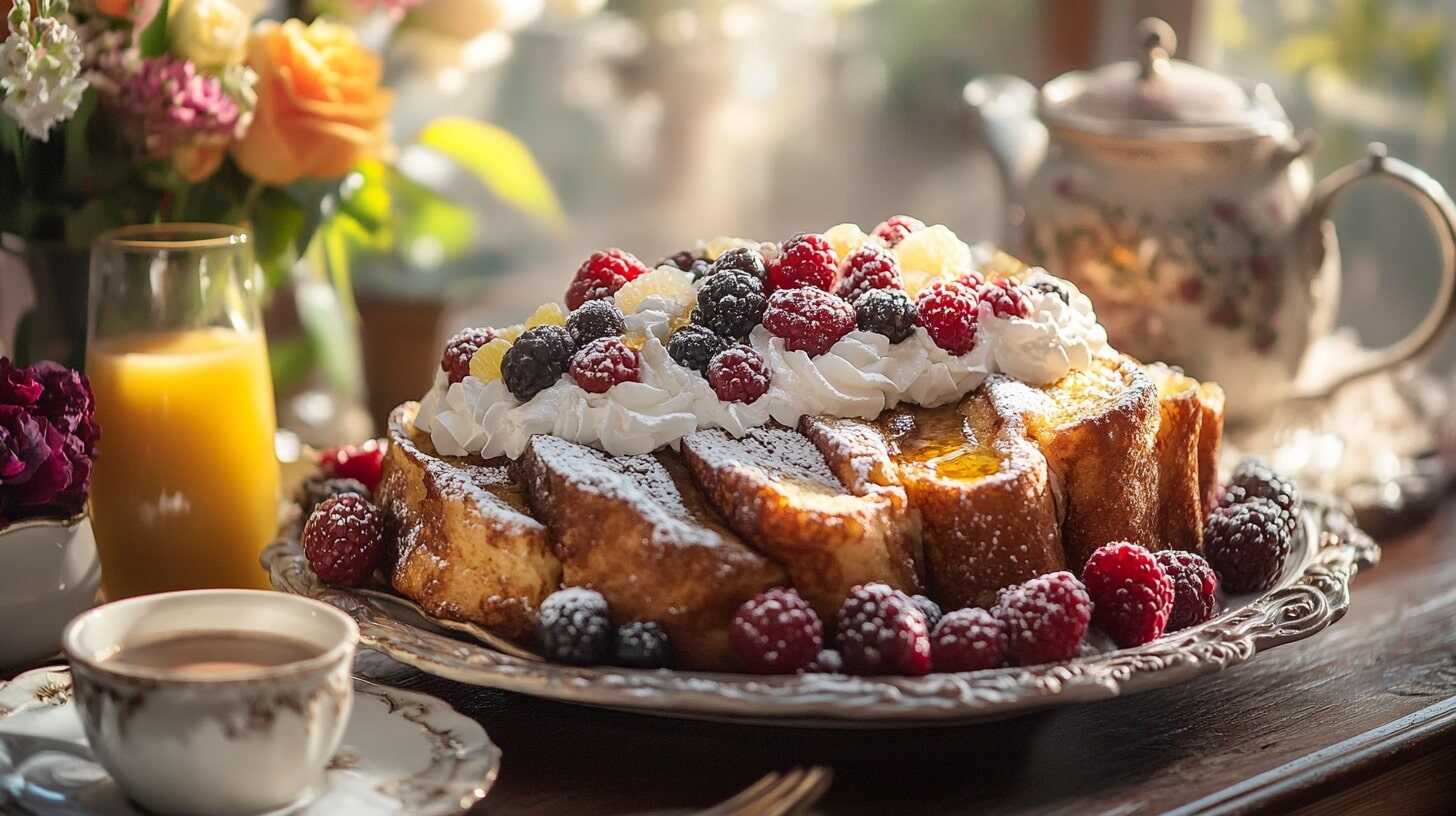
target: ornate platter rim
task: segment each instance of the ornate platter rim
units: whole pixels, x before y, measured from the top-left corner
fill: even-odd
[[[1260,651],[1311,637],[1340,619],[1349,606],[1351,582],[1360,569],[1378,564],[1381,548],[1354,524],[1349,507],[1329,497],[1306,497],[1294,555],[1275,587],[1257,596],[1237,599],[1212,620],[1141,646],[1086,656],[1064,663],[957,674],[941,673],[920,677],[858,677],[818,674],[772,676],[557,665],[511,655],[482,643],[461,640],[423,621],[414,624],[391,611],[379,592],[323,587],[309,569],[298,545],[296,514],[262,556],[275,588],[328,601],[352,616],[360,626],[362,644],[427,673],[453,680],[554,700],[667,716],[808,727],[882,727],[899,725],[962,724],[1005,717],[1051,706],[1094,701],[1178,684],[1247,661]]]

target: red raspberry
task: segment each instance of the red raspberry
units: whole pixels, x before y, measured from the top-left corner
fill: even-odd
[[[594,253],[583,262],[577,271],[565,294],[565,302],[569,310],[574,310],[587,301],[611,297],[622,286],[648,271],[647,267],[632,254],[616,248],[612,248]]]
[[[1163,634],[1173,607],[1174,585],[1151,552],[1140,546],[1125,542],[1113,542],[1098,549],[1088,559],[1083,569],[1082,580],[1093,603],[1093,622],[1110,636],[1121,647],[1137,646],[1154,640]]]
[[[993,284],[979,286],[979,295],[982,302],[990,304],[996,316],[1004,318],[1016,317],[1025,318],[1030,314],[1031,306],[1027,290],[1019,285],[1009,280],[1000,280]]]
[[[936,345],[954,355],[961,355],[971,350],[975,343],[977,334],[979,301],[973,289],[954,282],[941,282],[926,288],[917,299],[917,325],[924,327]]]
[[[859,295],[870,289],[903,289],[904,285],[897,261],[890,252],[877,244],[866,242],[862,247],[846,257],[840,269],[841,277],[834,293],[849,303],[854,303]]]
[[[815,233],[803,233],[784,242],[781,253],[768,271],[769,290],[810,287],[830,292],[834,287],[838,271],[837,258],[830,244],[823,235]]]
[[[363,484],[372,492],[376,491],[382,476],[382,463],[387,443],[383,440],[369,440],[358,446],[349,445],[329,449],[320,454],[319,462],[322,473],[329,478],[355,479]]]
[[[720,400],[727,402],[753,403],[767,392],[770,382],[770,374],[767,362],[751,347],[739,344],[730,347],[714,355],[707,366],[706,379]]]
[[[805,670],[813,664],[823,644],[823,626],[816,613],[795,589],[779,587],[767,590],[742,604],[732,618],[729,629],[729,640],[737,655],[751,672],[762,674],[786,674]]]
[[[302,535],[302,546],[310,566],[320,579],[329,584],[355,586],[363,584],[384,559],[384,513],[359,494],[345,493],[326,499],[317,506],[305,525]]]
[[[614,385],[625,382],[640,382],[640,362],[638,353],[616,337],[603,337],[592,341],[576,352],[570,363],[569,370],[572,379],[584,390],[591,393],[604,393]]]
[[[953,611],[944,616],[931,635],[932,655],[935,670],[943,672],[967,672],[1001,667],[1006,661],[1006,625],[985,609],[972,607]]]
[[[804,351],[813,356],[825,353],[841,338],[857,326],[856,311],[846,301],[830,293],[816,289],[780,289],[771,295],[763,318],[763,326],[774,335],[784,339],[786,348],[791,351]]]
[[[448,342],[442,355],[441,368],[447,374],[449,383],[461,382],[469,373],[470,361],[477,351],[497,335],[493,328],[465,328],[455,334]]]
[[[871,236],[883,242],[886,247],[894,247],[910,234],[925,229],[926,225],[920,220],[907,215],[896,215],[877,225],[872,232]]]
[[[1172,581],[1174,588],[1174,599],[1166,630],[1171,632],[1201,623],[1211,618],[1216,611],[1218,582],[1216,574],[1206,560],[1197,554],[1185,551],[1164,550],[1155,553],[1154,557]]]
[[[837,629],[844,667],[847,672],[861,675],[884,674],[923,675],[931,669],[931,643],[924,614],[909,596],[882,583],[871,583],[854,587],[838,612]]]
[[[1058,571],[1031,579],[1018,586],[1003,589],[993,614],[1007,626],[1007,652],[1011,662],[1022,666],[1069,660],[1076,656],[1092,615],[1092,604],[1085,588],[1070,572]]]

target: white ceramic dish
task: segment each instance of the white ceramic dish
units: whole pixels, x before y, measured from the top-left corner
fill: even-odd
[[[353,683],[355,702],[341,745],[330,761],[322,789],[310,800],[283,809],[290,816],[458,816],[486,795],[499,772],[500,752],[479,725],[433,697],[392,689],[357,679]],[[71,676],[66,668],[60,667],[31,671],[0,687],[0,812],[58,816],[144,816],[144,812],[127,800],[107,773],[92,758],[72,696]]]
[[[69,519],[29,519],[13,523],[0,530],[0,561],[6,566],[0,573],[0,620],[5,621],[5,637],[0,638],[0,669],[33,664],[60,652],[61,632],[70,620],[95,604],[100,580],[100,568],[91,525],[87,517],[80,515]]]
[[[857,677],[823,674],[768,676],[557,665],[510,655],[482,643],[464,640],[374,593],[326,587],[311,573],[298,545],[296,525],[265,551],[263,558],[277,588],[330,602],[354,617],[360,627],[362,644],[428,673],[459,681],[552,699],[658,715],[801,727],[870,728],[962,724],[1010,716],[1041,708],[1099,700],[1180,683],[1249,660],[1259,651],[1313,636],[1341,618],[1348,607],[1350,583],[1358,570],[1378,563],[1380,548],[1351,522],[1347,508],[1328,499],[1306,498],[1301,528],[1281,579],[1265,594],[1224,598],[1223,611],[1210,621],[1136,648],[1101,652],[1064,663],[957,674],[942,673],[921,677]]]

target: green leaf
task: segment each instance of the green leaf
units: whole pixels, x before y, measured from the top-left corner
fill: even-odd
[[[87,132],[90,119],[97,106],[97,96],[94,89],[88,89],[83,96],[81,104],[64,128],[65,152],[64,178],[67,188],[75,190],[84,189],[91,179],[90,162],[91,154],[87,138]]]
[[[280,338],[269,337],[268,345],[269,362],[275,391],[279,393],[288,393],[304,383],[314,367],[315,351],[312,341],[306,334]]]
[[[552,185],[526,146],[507,131],[486,123],[458,117],[445,117],[432,122],[419,134],[419,143],[449,157],[505,202],[542,222],[554,232],[564,232],[566,220]]]
[[[256,260],[264,270],[269,290],[274,291],[286,281],[290,270],[297,257],[300,236],[307,220],[307,215],[296,201],[280,190],[270,188],[261,193],[251,211]]]
[[[168,44],[167,27],[170,0],[163,0],[152,20],[141,33],[138,42],[139,49],[143,57],[155,57],[166,53]]]

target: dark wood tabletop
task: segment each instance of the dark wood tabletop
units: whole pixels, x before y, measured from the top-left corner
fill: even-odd
[[[473,813],[630,814],[660,809],[701,807],[726,798],[769,771],[819,763],[834,768],[835,784],[817,809],[822,813],[1087,814],[1228,813],[1456,815],[1456,503],[1454,499],[1429,523],[1406,535],[1385,539],[1381,565],[1357,577],[1350,609],[1343,621],[1312,638],[1259,654],[1249,663],[1178,686],[1105,702],[1068,707],[978,726],[890,731],[823,731],[734,726],[620,713],[551,702],[440,680],[406,668],[381,680],[439,696],[482,723],[504,754],[500,780]]]
[[[1385,540],[1382,564],[1356,578],[1349,614],[1330,629],[1308,640],[1264,652],[1243,665],[1179,686],[1121,699],[1054,710],[978,726],[894,731],[806,731],[723,725],[596,710],[462,685],[410,672],[390,681],[440,696],[481,722],[505,754],[498,783],[476,813],[626,814],[665,808],[704,806],[734,793],[768,771],[812,764],[832,766],[836,780],[819,813],[1122,814],[1181,813],[1456,814],[1456,501],[1414,533]]]

